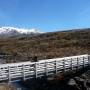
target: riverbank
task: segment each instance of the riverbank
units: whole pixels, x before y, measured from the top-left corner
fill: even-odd
[[[0,90],[16,90],[15,87],[10,84],[6,83],[1,83],[0,86]]]

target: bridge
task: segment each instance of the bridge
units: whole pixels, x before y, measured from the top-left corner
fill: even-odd
[[[47,76],[47,77],[52,75],[56,75],[60,73],[64,73],[67,72],[81,69],[89,66],[90,64],[90,55],[86,54],[84,55],[72,56],[68,57],[58,58],[51,59],[41,60],[37,62],[29,62],[31,61],[25,62],[16,63],[4,64],[0,64],[0,81],[8,81],[23,80],[21,79],[25,80],[33,78],[44,77],[42,76]]]

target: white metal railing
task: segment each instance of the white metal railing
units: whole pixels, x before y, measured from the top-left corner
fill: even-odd
[[[47,76],[56,74],[65,72],[71,70],[75,70],[86,67],[90,64],[89,57],[89,55],[85,54],[86,55],[72,56],[68,57],[58,58],[51,59],[41,60],[37,62],[28,62],[30,61],[26,62],[16,63],[4,64],[0,64],[0,81],[7,80],[11,81],[21,79],[23,78],[25,80],[30,78],[34,78],[41,77],[46,75]]]

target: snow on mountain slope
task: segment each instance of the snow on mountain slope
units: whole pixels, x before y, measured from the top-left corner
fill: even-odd
[[[20,35],[24,34],[28,35],[26,34],[35,34],[33,35],[44,33],[39,31],[40,30],[34,29],[24,29],[20,28],[8,27],[0,27],[0,37],[8,37]]]
[[[26,34],[37,33],[43,33],[41,32],[36,29],[24,29],[20,28],[8,27],[1,27],[0,30],[0,34],[6,34],[10,33],[15,32],[22,34]]]

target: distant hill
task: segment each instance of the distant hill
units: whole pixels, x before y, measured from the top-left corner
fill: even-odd
[[[65,31],[51,32],[38,35],[30,37],[28,36],[15,38],[14,36],[14,38],[0,39],[0,52],[3,53],[1,52],[12,55],[15,59],[15,61],[23,61],[30,60],[35,56],[37,56],[38,60],[39,59],[54,58],[68,56],[83,54],[90,54],[90,28],[86,28],[88,29],[77,29]]]

